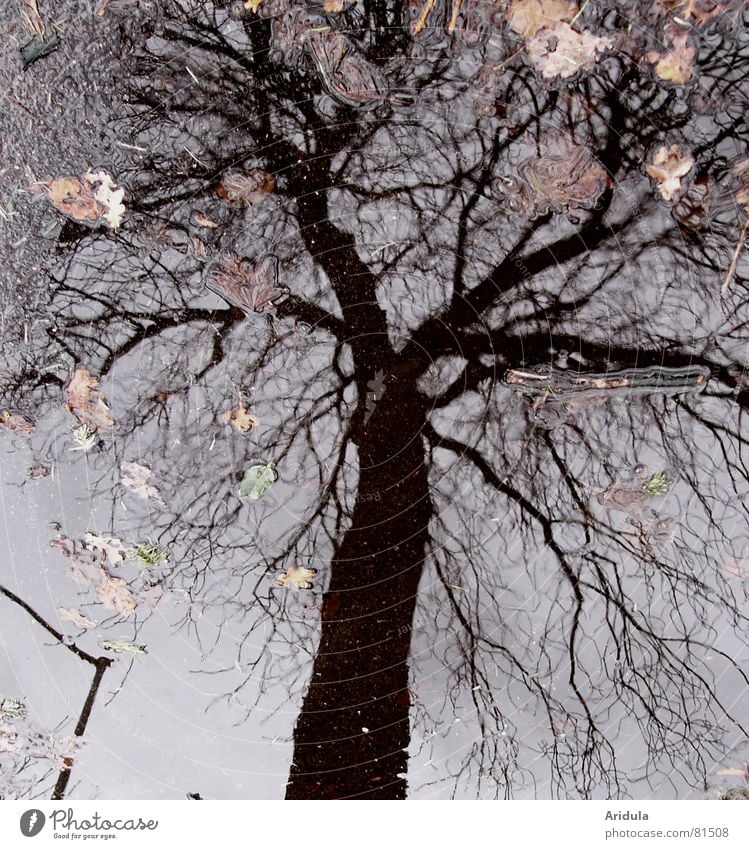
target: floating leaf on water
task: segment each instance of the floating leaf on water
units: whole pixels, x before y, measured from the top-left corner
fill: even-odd
[[[28,417],[16,412],[12,412],[4,409],[0,415],[0,425],[15,433],[24,434],[30,434],[34,432],[35,428],[34,422]]]
[[[94,588],[104,606],[118,613],[126,619],[134,614],[137,607],[137,602],[128,587],[124,579],[112,577],[104,573],[104,577],[101,583]]]
[[[84,629],[90,629],[96,627],[96,622],[88,618],[75,609],[60,607],[56,609],[60,620],[72,622],[76,627]]]
[[[570,78],[581,69],[591,70],[601,54],[614,45],[614,38],[610,36],[596,36],[588,31],[578,32],[568,24],[561,22],[552,29],[543,29],[529,40],[527,46],[528,55],[533,65],[541,74],[544,79],[552,79],[556,77],[563,79]]]
[[[672,48],[666,53],[660,53],[656,51],[650,51],[644,56],[647,62],[655,65],[655,73],[662,80],[679,84],[684,84],[690,80],[694,72],[693,63],[697,54],[696,49],[689,44],[689,33],[667,25],[665,32],[665,42]]]
[[[228,172],[224,173],[218,186],[215,190],[215,195],[232,203],[251,204],[263,198],[274,191],[276,184],[275,176],[259,168],[254,168],[247,174],[236,172]]]
[[[249,412],[249,410],[240,402],[237,407],[226,412],[222,418],[226,424],[230,424],[238,431],[242,433],[247,433],[254,429],[259,424],[259,420]]]
[[[0,699],[0,718],[9,719],[25,719],[28,712],[26,706],[20,701],[13,698]]]
[[[86,533],[85,538],[85,546],[96,553],[98,559],[102,561],[107,561],[113,566],[117,566],[123,562],[127,553],[122,541],[118,538],[103,536],[91,533]]]
[[[135,657],[139,656],[146,653],[146,646],[132,643],[128,641],[120,640],[106,640],[99,643],[102,649],[116,653],[127,653]]]
[[[60,177],[47,182],[35,184],[29,189],[34,192],[42,190],[46,192],[48,198],[58,211],[75,221],[92,226],[104,224],[115,231],[121,224],[125,209],[123,202],[124,189],[117,189],[109,174],[103,171],[93,172],[89,170],[82,178],[74,177]]]
[[[550,29],[560,22],[570,22],[577,13],[578,8],[576,3],[569,0],[514,0],[508,5],[507,18],[510,28],[518,34],[526,38],[530,38],[543,29]]]
[[[51,475],[51,467],[43,465],[37,465],[29,468],[27,472],[27,478],[31,480],[37,480]]]
[[[136,546],[128,555],[137,561],[139,566],[144,569],[152,569],[163,565],[169,561],[170,557],[170,553],[169,549],[161,547],[149,540]]]
[[[276,586],[301,590],[313,588],[312,581],[318,573],[316,569],[302,566],[291,566],[276,579]]]
[[[80,425],[72,430],[75,445],[69,450],[87,452],[93,448],[98,442],[98,435],[96,430],[93,430],[86,425]]]
[[[86,426],[93,431],[110,429],[114,424],[111,412],[101,392],[96,388],[99,384],[99,379],[93,375],[87,368],[77,368],[65,386],[66,407],[76,418],[81,424]]]
[[[644,482],[643,487],[644,492],[651,496],[656,497],[666,495],[671,489],[673,485],[673,480],[667,472],[663,471],[657,471]]]
[[[149,482],[153,474],[152,470],[147,467],[137,463],[128,461],[124,461],[121,465],[122,478],[121,479],[122,484],[135,494],[144,499],[152,501],[161,506],[166,506],[157,488]]]
[[[271,308],[280,300],[288,296],[288,289],[278,286],[278,259],[274,256],[268,256],[256,266],[251,265],[248,259],[235,255],[231,255],[221,260],[217,266],[208,275],[207,286],[229,302],[249,312],[261,313]]]
[[[250,468],[245,473],[239,489],[239,497],[254,500],[258,500],[264,496],[278,479],[278,475],[273,466],[273,462],[263,465],[257,465]]]
[[[191,217],[192,223],[197,226],[209,229],[215,229],[219,227],[218,223],[209,218],[199,211],[195,211]]]
[[[668,147],[664,145],[658,148],[654,155],[653,162],[646,169],[647,173],[656,183],[659,191],[664,200],[672,202],[682,189],[682,178],[690,172],[695,163],[694,159],[689,153],[685,153],[679,145],[675,144]]]

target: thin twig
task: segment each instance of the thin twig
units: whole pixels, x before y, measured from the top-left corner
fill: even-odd
[[[737,244],[725,279],[720,291],[720,298],[724,297],[729,285],[734,277],[740,254],[744,246],[746,236],[749,229],[749,218],[745,223],[743,227]]]

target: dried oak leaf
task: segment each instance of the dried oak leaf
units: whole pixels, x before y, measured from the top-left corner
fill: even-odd
[[[135,494],[146,500],[150,500],[161,506],[166,506],[157,488],[148,481],[153,473],[151,469],[135,462],[123,461],[121,465],[122,478],[121,479],[122,484]]]
[[[93,550],[99,560],[104,561],[108,561],[112,566],[116,566],[125,561],[127,551],[121,540],[117,538],[101,536],[93,533],[86,533],[85,538],[85,545],[89,550]]]
[[[581,69],[591,70],[601,54],[612,47],[615,39],[611,36],[596,36],[588,31],[578,32],[566,23],[559,23],[552,29],[543,29],[528,41],[527,46],[528,55],[532,63],[545,79],[561,78],[566,79],[571,77]]]
[[[662,80],[679,84],[684,84],[690,80],[694,72],[693,63],[697,52],[695,48],[689,45],[689,33],[670,27],[666,27],[666,42],[672,48],[664,54],[652,50],[645,55],[645,60],[649,63],[655,65],[655,73]]]
[[[665,146],[659,147],[654,156],[653,161],[646,169],[648,175],[654,179],[664,200],[671,202],[682,191],[682,179],[694,166],[694,159],[690,154],[683,151],[679,145],[675,144],[669,147]]]
[[[125,618],[135,614],[137,602],[127,586],[124,579],[105,575],[104,580],[94,588],[104,606],[115,611]]]
[[[254,266],[245,258],[234,254],[222,259],[208,275],[207,286],[229,302],[245,310],[260,313],[271,308],[277,302],[288,294],[288,289],[278,286],[278,259],[274,256],[267,256],[258,266]]]
[[[230,424],[238,431],[242,433],[246,433],[252,430],[259,424],[259,420],[249,412],[249,410],[240,402],[237,407],[224,413],[222,419],[226,424]]]
[[[34,432],[35,428],[34,422],[29,418],[19,413],[3,410],[0,414],[0,425],[15,433],[24,434],[30,434]]]
[[[77,627],[85,629],[95,628],[97,623],[83,615],[78,610],[70,608],[58,607],[57,611],[59,618],[63,621],[68,621],[72,623]]]
[[[114,423],[110,410],[105,401],[102,393],[96,389],[99,383],[98,378],[94,377],[88,369],[80,368],[75,370],[65,387],[66,407],[76,418],[79,422],[94,430],[105,430],[113,427]]]
[[[514,0],[510,4],[507,14],[508,24],[513,31],[526,38],[530,38],[543,29],[552,28],[558,23],[572,20],[578,10],[577,4],[569,0]]]
[[[236,172],[228,172],[223,175],[219,184],[214,193],[219,197],[233,203],[250,204],[259,200],[274,191],[276,184],[275,176],[257,167],[248,174]]]
[[[276,579],[276,586],[301,590],[312,588],[312,581],[317,574],[317,569],[301,566],[291,566]]]
[[[61,213],[74,220],[90,225],[105,224],[115,230],[120,226],[125,210],[123,202],[124,189],[117,189],[109,175],[105,171],[92,172],[88,170],[82,179],[75,177],[62,177],[37,185],[46,191],[48,199]],[[38,190],[33,186],[32,191]]]

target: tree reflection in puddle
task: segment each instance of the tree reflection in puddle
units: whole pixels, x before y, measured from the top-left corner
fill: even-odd
[[[724,303],[719,290],[746,217],[736,197],[747,138],[730,111],[747,100],[735,77],[745,46],[737,32],[739,9],[694,25],[694,80],[679,86],[638,63],[676,13],[632,2],[615,10],[573,4],[550,23],[611,37],[616,50],[581,61],[575,73],[544,80],[528,59],[524,41],[544,31],[518,0],[503,14],[479,15],[480,4],[431,4],[434,9],[388,3],[305,7],[287,0],[263,0],[255,14],[220,3],[163,0],[158,19],[133,13],[121,18],[134,52],[123,63],[133,111],[118,122],[117,184],[128,187],[128,212],[117,236],[79,232],[52,275],[54,328],[25,368],[5,380],[5,404],[36,414],[60,402],[62,384],[77,366],[99,375],[116,414],[116,432],[90,460],[103,479],[96,499],[112,497],[114,522],[134,524],[180,555],[164,571],[164,586],[187,594],[183,631],[201,641],[205,622],[236,640],[239,681],[223,669],[227,693],[261,703],[271,689],[304,690],[286,794],[290,798],[403,798],[410,795],[608,797],[697,793],[742,733],[740,700],[748,679],[736,656],[746,639],[747,616],[737,577],[718,568],[748,545],[744,451],[746,267],[740,258]],[[508,370],[553,363],[563,349],[594,373],[662,367],[711,375],[701,394],[641,393],[585,409],[553,430],[536,427],[533,410],[502,379]],[[639,464],[674,470],[670,532],[660,540],[595,508],[598,494]],[[204,287],[207,268],[227,268],[233,256],[252,269],[274,257],[261,317],[243,311]],[[135,516],[118,513],[111,458],[153,469],[166,510],[149,503]],[[695,160],[664,199],[644,171],[658,147],[679,142]],[[250,205],[229,204],[214,191],[222,173],[249,174],[270,173],[276,184]],[[280,479],[249,507],[235,494],[245,470],[272,462]],[[238,396],[260,423],[244,432],[225,423]],[[701,215],[689,218],[676,210],[700,180]],[[723,110],[702,107],[719,80],[731,94]],[[148,227],[164,237],[143,243]]]

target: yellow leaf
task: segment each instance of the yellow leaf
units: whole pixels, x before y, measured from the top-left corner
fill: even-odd
[[[263,0],[245,0],[244,4],[245,10],[250,10],[254,13],[256,13],[263,2]]]

